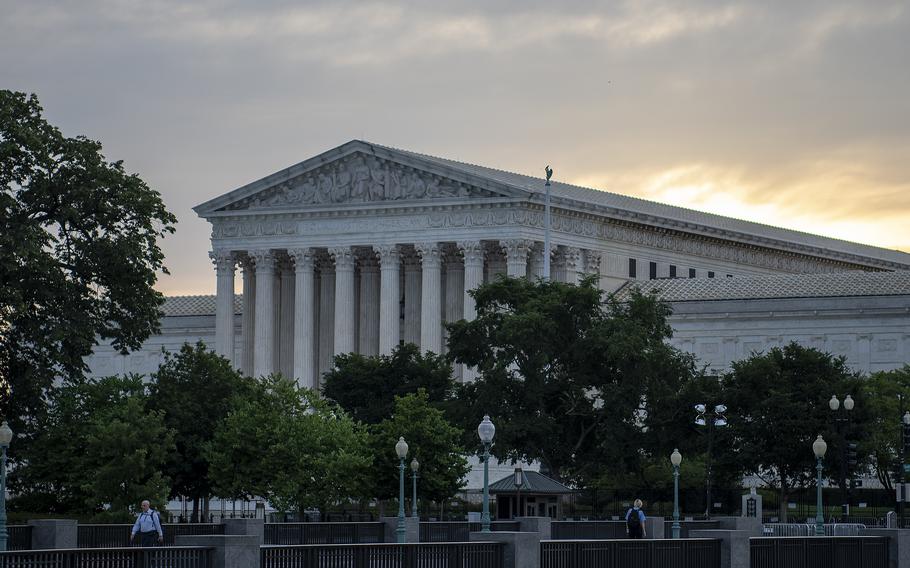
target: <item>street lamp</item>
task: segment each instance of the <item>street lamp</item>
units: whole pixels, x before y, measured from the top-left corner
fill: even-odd
[[[712,508],[711,495],[712,461],[714,429],[718,427],[724,427],[728,424],[725,414],[727,407],[721,403],[716,405],[710,411],[705,404],[698,404],[694,407],[697,413],[695,424],[699,426],[703,426],[707,427],[708,444],[706,460],[706,499],[707,501],[705,515],[709,520]]]
[[[854,401],[848,393],[843,402],[843,410],[838,412],[841,407],[841,402],[834,394],[829,401],[829,407],[834,414],[835,429],[839,438],[840,446],[840,472],[839,483],[841,491],[842,513],[843,516],[849,515],[850,502],[847,483],[848,465],[848,459],[847,455],[848,445],[847,437],[851,416],[851,412],[854,407]]]
[[[13,433],[5,419],[0,426],[0,449],[2,449],[2,457],[0,457],[0,551],[6,551],[7,547],[8,535],[6,525],[7,520],[5,499],[6,489],[6,472],[7,450],[13,437]]]
[[[816,521],[815,532],[816,536],[824,536],[824,521],[822,495],[822,470],[823,472],[822,459],[824,458],[827,448],[827,444],[823,439],[822,435],[818,435],[817,439],[813,442],[812,447],[817,463],[816,467],[817,471],[817,486]]]
[[[516,505],[515,509],[516,515],[513,515],[513,517],[524,516],[522,510],[520,498],[520,494],[521,488],[523,484],[523,470],[519,467],[515,467],[513,481],[516,487],[517,492],[516,499]]]
[[[412,485],[413,489],[412,504],[412,517],[418,517],[417,494],[417,484],[419,463],[415,456],[411,461],[410,465],[412,472]]]
[[[399,479],[400,483],[398,521],[396,532],[398,543],[405,543],[405,537],[406,533],[405,526],[404,490],[405,466],[405,460],[408,450],[408,445],[401,436],[395,446],[395,450],[399,460]]]
[[[682,457],[678,449],[674,449],[670,457],[673,468],[674,484],[674,506],[672,530],[672,539],[680,539],[680,525],[679,521],[680,517],[679,506],[679,470],[682,459]]]
[[[495,432],[495,426],[490,420],[489,416],[485,415],[478,427],[478,434],[483,445],[484,449],[483,459],[484,467],[483,496],[483,506],[481,519],[482,527],[481,532],[486,533],[491,532],[490,527],[489,495],[488,467],[489,455],[489,451]]]

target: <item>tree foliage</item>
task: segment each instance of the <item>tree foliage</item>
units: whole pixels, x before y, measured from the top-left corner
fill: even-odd
[[[90,354],[98,336],[120,350],[137,349],[150,334],[157,332],[163,296],[153,288],[158,270],[166,272],[157,240],[172,232],[176,218],[166,210],[159,195],[136,175],[127,173],[121,162],[107,162],[101,153],[101,144],[81,136],[68,138],[44,119],[37,97],[0,89],[0,379],[12,384],[11,408],[7,411],[15,430],[26,434],[34,424],[24,420],[36,417],[44,410],[46,390],[55,377],[81,377],[86,367],[83,358]]]
[[[906,365],[901,369],[874,373],[863,382],[862,389],[869,414],[869,420],[865,430],[865,435],[859,440],[860,450],[870,456],[870,464],[879,480],[889,491],[893,490],[896,479],[895,469],[899,466],[900,445],[902,441],[901,420],[903,413],[910,409],[910,365]]]
[[[365,491],[364,478],[371,466],[368,433],[343,410],[321,398],[317,392],[297,386],[294,381],[278,375],[262,378],[257,388],[248,398],[236,400],[234,409],[217,430],[207,457],[210,463],[210,473],[216,493],[223,497],[239,497],[262,496],[282,512],[302,511],[312,507],[324,508],[328,505],[348,499],[362,497]]]

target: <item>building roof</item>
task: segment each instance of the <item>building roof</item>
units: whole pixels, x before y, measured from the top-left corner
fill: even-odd
[[[187,296],[175,296],[167,297],[164,304],[163,309],[165,316],[170,317],[193,316],[209,316],[215,314],[216,304],[216,297],[213,295],[189,295]],[[242,314],[242,295],[235,295],[234,302],[234,314]]]
[[[762,275],[730,278],[664,279],[645,281],[631,281],[623,285],[615,294],[619,300],[628,298],[632,291],[637,289],[646,294],[657,293],[661,299],[671,302],[753,299],[846,297],[910,295],[910,271],[880,272],[850,271],[835,273]]]
[[[536,471],[530,471],[522,470],[522,475],[523,483],[521,487],[522,493],[537,494],[566,494],[573,493],[572,489],[553,479]],[[490,484],[489,491],[491,494],[498,493],[514,493],[518,490],[514,482],[514,473],[509,475],[497,481]]]

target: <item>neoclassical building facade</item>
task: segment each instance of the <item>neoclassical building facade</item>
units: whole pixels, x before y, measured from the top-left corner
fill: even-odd
[[[544,180],[372,144],[355,140],[203,203],[194,210],[212,224],[212,259],[216,270],[215,349],[254,377],[279,371],[313,387],[338,353],[388,354],[401,341],[417,343],[424,351],[445,351],[444,323],[474,316],[475,306],[469,291],[498,275],[544,277]],[[551,278],[568,282],[594,274],[604,289],[612,291],[631,280],[740,278],[759,275],[837,273],[848,271],[898,271],[910,269],[909,254],[679,208],[557,182],[552,184]],[[471,380],[472,369],[457,369],[459,380]],[[242,275],[241,291],[234,288],[238,269]]]

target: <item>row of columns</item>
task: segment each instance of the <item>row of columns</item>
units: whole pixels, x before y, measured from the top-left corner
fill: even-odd
[[[502,272],[514,277],[543,277],[543,244],[522,238],[500,241],[424,242],[411,245],[383,244],[367,247],[292,248],[284,250],[258,249],[242,251],[216,251],[210,254],[217,270],[216,322],[216,352],[230,359],[244,372],[257,377],[280,371],[298,378],[302,386],[317,387],[319,375],[330,368],[333,355],[352,352],[387,355],[402,341],[419,344],[423,352],[444,352],[443,321],[476,318],[476,305],[469,292]],[[567,247],[554,248],[551,252],[556,258],[550,277],[561,281],[576,282],[583,274],[600,272],[600,253]],[[235,360],[234,299],[234,279],[237,262],[244,271],[239,359]],[[468,382],[476,376],[472,369],[458,369],[461,379]]]

